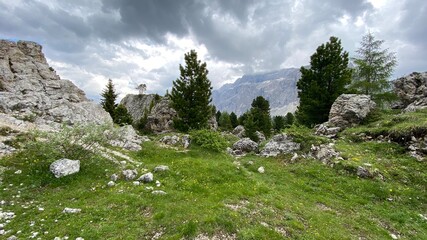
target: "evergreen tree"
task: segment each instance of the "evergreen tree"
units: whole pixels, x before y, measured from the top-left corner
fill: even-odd
[[[397,63],[395,52],[388,52],[388,49],[381,50],[384,40],[376,40],[374,36],[370,33],[369,33],[363,37],[360,46],[356,52],[358,56],[353,59],[356,66],[351,87],[354,91],[372,96],[375,101],[380,102],[383,100],[388,100],[387,97],[392,95],[390,93],[391,88],[388,79],[390,78]]]
[[[109,113],[112,118],[114,122],[115,116],[115,110],[116,106],[117,106],[115,102],[117,98],[118,94],[115,93],[114,85],[113,84],[111,79],[109,79],[105,89],[103,91],[101,95],[102,97],[101,102],[101,106]]]
[[[268,100],[261,96],[258,96],[258,97],[254,99],[251,105],[251,107],[250,112],[253,117],[253,120],[256,127],[256,130],[263,132],[266,137],[269,137],[271,134],[271,130],[272,126],[271,124],[270,109]]]
[[[211,91],[212,89],[210,80],[207,77],[208,71],[206,68],[206,63],[201,63],[201,61],[197,59],[197,54],[194,49],[184,55],[186,66],[184,67],[180,64],[180,78],[179,78],[173,82],[173,87],[170,95],[172,106],[177,112],[178,117],[174,119],[174,127],[179,130],[186,132],[190,129],[199,129],[206,128],[208,121],[212,115],[212,110],[209,106],[211,99]]]
[[[231,130],[232,128],[232,126],[230,118],[230,114],[227,113],[229,112],[222,112],[219,119],[218,124],[218,125],[222,130],[227,131]]]
[[[132,116],[128,113],[127,109],[124,105],[120,104],[115,108],[114,113],[114,123],[115,123],[121,126],[128,125],[132,124],[133,118],[132,120]]]
[[[237,115],[233,112],[230,113],[230,118],[231,124],[233,129],[238,126],[238,122]]]
[[[300,103],[296,115],[299,122],[305,125],[309,126],[327,121],[330,109],[333,103],[338,96],[346,91],[346,86],[351,82],[351,71],[348,67],[348,52],[344,51],[341,45],[341,41],[335,37],[330,37],[330,41],[318,47],[316,51],[311,57],[310,68],[301,67],[300,71],[302,75],[297,84]]]
[[[284,127],[285,129],[285,117],[283,116],[274,116],[273,119],[273,128],[276,132],[280,132]]]
[[[248,137],[252,140],[256,142],[260,141],[259,140],[257,133],[256,135],[257,128],[254,120],[254,116],[250,113],[248,113],[247,115],[246,113],[246,118],[244,122],[245,133],[246,137]]]
[[[246,112],[244,113],[240,116],[239,116],[238,120],[238,124],[244,126],[246,120],[249,113],[250,112]]]
[[[285,117],[285,124],[289,126],[291,126],[294,122],[294,115],[290,112],[288,112]]]
[[[215,114],[216,120],[219,125],[219,121],[221,116],[221,111],[218,110]]]

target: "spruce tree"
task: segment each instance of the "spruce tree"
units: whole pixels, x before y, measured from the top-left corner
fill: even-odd
[[[227,113],[229,112],[222,112],[219,119],[218,124],[221,130],[228,131],[232,129],[231,119],[230,118],[230,114]]]
[[[285,117],[285,124],[289,126],[291,126],[294,122],[294,115],[290,112],[288,112]]]
[[[116,106],[117,106],[115,102],[117,98],[118,94],[116,94],[113,83],[111,79],[109,79],[105,89],[103,91],[101,95],[102,97],[101,101],[101,105],[104,109],[104,110],[108,112],[112,118],[114,122],[115,116],[115,110]]]
[[[271,131],[272,125],[271,126],[270,108],[268,100],[261,96],[257,96],[252,102],[250,112],[253,117],[253,120],[256,127],[256,130],[263,132],[266,137],[268,137],[271,135]]]
[[[318,47],[316,51],[311,57],[310,68],[301,67],[300,71],[302,75],[297,84],[300,103],[296,115],[299,122],[307,126],[310,126],[327,121],[330,109],[333,103],[338,96],[346,92],[346,87],[350,82],[352,73],[348,66],[348,52],[344,51],[341,45],[341,41],[335,37],[330,37],[330,41]]]
[[[207,77],[208,71],[206,67],[206,63],[201,63],[201,61],[197,59],[197,54],[194,49],[184,55],[186,66],[184,67],[180,64],[180,77],[173,82],[173,87],[170,95],[172,107],[176,110],[178,116],[174,120],[174,127],[179,130],[185,132],[191,129],[199,129],[206,128],[208,121],[212,115],[212,109],[209,105],[211,101],[211,91],[212,89],[210,80]]]
[[[231,124],[233,129],[238,126],[238,122],[237,115],[233,112],[230,113],[230,118]]]
[[[373,34],[369,33],[363,37],[360,46],[356,52],[357,56],[353,60],[356,66],[351,87],[356,92],[370,95],[378,102],[382,102],[382,100],[388,100],[387,97],[391,96],[390,91],[390,84],[388,80],[390,78],[397,63],[395,52],[388,52],[388,49],[381,50],[384,40],[376,40]]]
[[[276,132],[280,132],[284,127],[285,129],[285,117],[283,116],[274,116],[273,119],[273,128]]]
[[[114,123],[115,123],[121,126],[128,125],[132,124],[133,120],[131,115],[128,113],[127,109],[124,105],[120,104],[115,108],[114,113]]]
[[[245,133],[246,137],[247,137],[256,142],[260,141],[259,140],[257,133],[256,135],[257,127],[254,120],[254,117],[249,111],[247,115],[246,113],[246,118],[244,122]]]

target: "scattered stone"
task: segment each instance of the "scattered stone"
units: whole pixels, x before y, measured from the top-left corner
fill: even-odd
[[[312,145],[311,147],[310,154],[311,156],[325,164],[330,164],[332,159],[334,159],[338,158],[340,154],[338,152],[337,153],[333,147],[335,145],[331,144],[321,144],[323,145],[316,146]]]
[[[145,183],[153,182],[154,181],[154,177],[152,173],[150,172],[145,174],[143,174],[139,179],[138,177],[138,181],[141,181]]]
[[[63,213],[68,213],[73,214],[82,212],[81,211],[81,209],[73,208],[66,208],[68,207],[64,208]]]
[[[6,239],[9,240],[16,240],[19,238],[14,235],[11,236]]]
[[[424,214],[419,214],[419,215],[423,220],[427,221],[427,216],[422,215]]]
[[[335,138],[340,130],[341,130],[341,127],[330,127],[328,122],[324,122],[326,123],[321,124],[314,128],[316,129],[315,134],[317,135],[324,136],[330,138]]]
[[[38,210],[40,211],[44,211],[45,209],[41,207],[39,207]]]
[[[298,157],[298,154],[296,153],[295,152],[291,159],[291,162],[295,162]]]
[[[232,134],[240,138],[243,138],[245,135],[245,131],[244,126],[240,125],[236,126],[232,132]]]
[[[265,171],[264,167],[262,166],[260,167],[259,167],[257,171],[260,173],[264,173]]]
[[[143,141],[142,137],[137,134],[134,128],[130,125],[125,125],[127,126],[122,126],[118,131],[118,137],[113,140],[109,141],[112,146],[117,146],[132,151],[139,151],[142,149],[141,144]]]
[[[74,240],[84,240],[84,238],[80,237],[78,237]]]
[[[254,163],[254,162],[250,160],[249,162],[248,160],[248,165],[253,165]]]
[[[112,174],[110,177],[110,179],[111,181],[116,182],[118,179],[120,177],[116,174]]]
[[[165,136],[163,137],[158,141],[166,145],[176,145],[180,142],[180,138],[178,136],[174,135],[170,136]]]
[[[268,157],[274,157],[280,154],[289,153],[296,151],[300,149],[300,144],[292,141],[293,139],[285,134],[284,133],[273,136],[272,138],[265,146],[264,148],[260,153],[261,156]]]
[[[183,145],[183,146],[186,150],[189,146],[191,141],[190,136],[191,135],[183,135],[181,139],[181,141]]]
[[[257,131],[255,133],[258,138],[258,143],[265,141],[266,139],[265,135],[261,132]]]
[[[108,187],[112,187],[115,186],[115,182],[113,181],[109,181],[107,184]]]
[[[6,221],[14,218],[15,217],[15,213],[13,212],[2,212],[0,208],[0,220],[6,220]]]
[[[241,155],[245,153],[254,152],[258,152],[258,144],[250,139],[248,138],[243,138],[233,144],[233,153],[237,155]],[[240,151],[241,152],[236,152],[236,150]],[[237,154],[237,153],[241,153],[242,154]]]
[[[168,171],[169,169],[169,167],[164,165],[158,165],[160,166],[156,166],[153,171],[156,172],[161,172]]]
[[[22,172],[22,170],[18,170],[13,173],[15,174],[21,174]]]
[[[357,176],[361,177],[362,178],[372,178],[373,176],[373,174],[367,169],[361,166],[358,166],[357,171]]]
[[[139,186],[140,184],[140,182],[138,181],[134,181],[133,184],[135,186]]]
[[[160,181],[156,180],[155,184],[156,182],[156,187],[160,187],[161,185]]]
[[[78,173],[80,169],[80,161],[78,160],[72,160],[64,158],[63,158],[53,162],[50,166],[50,170],[55,176],[57,178],[63,177],[69,175],[76,173]]]
[[[127,170],[123,170],[122,173],[125,179],[125,180],[129,181],[134,179],[136,178],[138,174],[137,170],[133,169],[134,170],[128,169]]]
[[[153,193],[151,194],[156,195],[166,195],[167,193],[161,190],[155,190],[151,192]]]
[[[397,240],[395,239],[399,239],[400,238],[396,235],[392,233],[391,235],[390,233],[390,236],[391,238]]]

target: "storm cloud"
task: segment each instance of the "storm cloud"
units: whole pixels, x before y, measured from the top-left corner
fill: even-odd
[[[398,77],[416,71],[427,71],[427,35],[427,2],[419,0],[382,0],[356,1],[334,0],[323,1],[311,0],[272,0],[266,1],[244,0],[147,0],[143,1],[131,0],[58,1],[0,0],[0,38],[35,41],[43,45],[45,54],[49,62],[63,78],[70,79],[86,91],[90,98],[96,99],[109,78],[113,79],[121,98],[127,93],[136,92],[135,85],[146,82],[149,92],[163,94],[179,75],[178,65],[183,63],[183,55],[191,49],[196,49],[202,61],[206,61],[214,89],[245,74],[275,70],[280,68],[307,65],[317,46],[327,41],[332,35],[340,38],[346,51],[353,55],[363,35],[370,31],[379,39],[385,40],[384,46],[397,53],[399,64],[393,76]]]

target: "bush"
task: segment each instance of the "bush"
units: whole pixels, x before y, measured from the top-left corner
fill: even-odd
[[[191,138],[193,143],[202,147],[203,148],[214,151],[219,152],[226,149],[227,145],[228,145],[227,141],[220,133],[204,129],[202,130],[195,130],[190,132]]]
[[[300,143],[301,147],[301,151],[306,152],[310,151],[311,145],[318,145],[323,144],[329,142],[327,141],[329,140],[324,137],[318,136],[314,134],[313,129],[308,128],[304,126],[300,126],[292,125],[291,127],[284,130],[285,133],[289,135],[293,138],[295,142]]]
[[[69,126],[63,125],[61,129],[57,132],[34,132],[34,138],[39,140],[37,141],[29,141],[25,144],[24,148],[28,150],[35,150],[39,149],[39,155],[42,155],[46,158],[63,158],[76,159],[89,158],[93,156],[98,148],[98,146],[107,145],[110,139],[117,138],[118,134],[111,130],[111,126],[107,125],[101,125],[90,124],[86,125],[81,125]],[[104,133],[108,130],[108,135]]]

